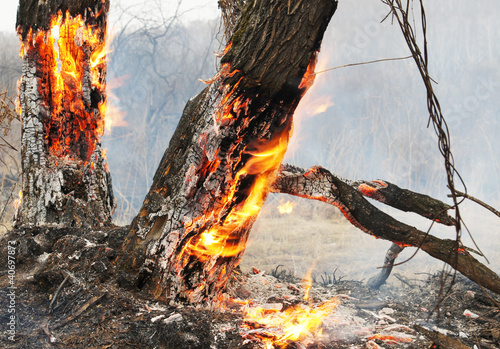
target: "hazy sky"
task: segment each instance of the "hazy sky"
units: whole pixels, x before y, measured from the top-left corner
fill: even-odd
[[[0,15],[0,31],[7,32],[9,31],[14,33],[15,29],[16,15],[17,12],[18,0],[2,0]]]
[[[180,12],[184,18],[190,19],[195,18],[205,19],[214,18],[218,16],[217,0],[182,0],[182,5],[180,8]],[[17,0],[2,0],[0,7],[0,31],[5,32],[14,32],[15,30],[16,14],[19,1]],[[126,7],[131,5],[137,4],[137,1],[131,0],[111,0],[111,11],[113,11],[113,7],[118,5],[119,3]],[[162,0],[161,2],[166,10],[172,9],[172,11],[176,9],[179,2],[179,0]],[[150,0],[145,2],[145,4],[154,2]],[[140,4],[141,7],[144,7],[144,3]],[[109,14],[112,18],[113,13]]]

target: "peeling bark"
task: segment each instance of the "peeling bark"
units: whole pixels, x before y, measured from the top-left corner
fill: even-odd
[[[320,167],[313,167],[307,170],[289,165],[282,165],[276,181],[273,186],[273,191],[321,201],[332,204],[339,208],[348,220],[355,226],[365,232],[378,238],[389,240],[402,247],[407,246],[419,247],[434,258],[441,260],[480,285],[496,293],[500,293],[500,277],[473,257],[465,246],[458,245],[456,241],[447,239],[441,239],[425,233],[415,228],[398,221],[370,204],[356,189],[347,182],[335,176],[325,169]]]
[[[257,0],[248,1],[223,58],[221,69],[205,90],[187,104],[175,133],[155,175],[152,186],[138,215],[134,220],[124,246],[121,267],[135,273],[137,286],[144,287],[157,298],[200,303],[218,298],[224,289],[228,277],[239,262],[244,250],[249,231],[263,204],[287,146],[292,123],[292,115],[300,99],[312,82],[312,71],[324,31],[337,6],[337,1],[282,1]]]
[[[103,56],[95,57],[103,53],[106,28],[106,15],[109,5],[108,1],[88,1],[76,2],[65,0],[55,0],[42,2],[27,0],[20,2],[17,25],[22,41],[23,74],[20,85],[19,97],[22,120],[22,166],[23,170],[22,185],[23,199],[16,220],[17,227],[56,225],[76,227],[101,225],[110,223],[115,204],[111,186],[111,179],[101,145],[100,139],[105,124],[102,108],[106,101],[105,86],[106,66]],[[59,42],[49,28],[55,21],[60,14]],[[69,28],[78,17],[84,23],[74,31]],[[95,34],[93,41],[89,39],[86,32]],[[71,15],[65,15],[67,9]]]

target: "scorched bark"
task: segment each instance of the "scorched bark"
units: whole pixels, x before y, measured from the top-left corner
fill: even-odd
[[[22,40],[23,75],[20,84],[19,97],[22,116],[22,202],[15,222],[18,227],[54,225],[78,227],[85,226],[98,226],[110,223],[115,204],[111,186],[111,179],[101,145],[100,138],[103,132],[106,97],[105,90],[106,67],[104,45],[106,29],[106,17],[109,5],[108,0],[81,1],[57,0],[42,1],[21,0],[18,9],[17,29]]]
[[[176,131],[154,177],[153,184],[138,215],[134,220],[124,246],[121,266],[136,274],[135,284],[140,287],[144,286],[158,298],[199,303],[219,298],[232,271],[237,266],[243,253],[249,231],[262,206],[285,152],[292,125],[292,115],[300,99],[312,82],[315,61],[325,29],[337,6],[337,1],[282,1],[256,0],[248,1],[221,62],[221,69],[204,91],[188,102]]]

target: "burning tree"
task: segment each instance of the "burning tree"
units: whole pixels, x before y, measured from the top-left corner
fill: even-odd
[[[351,222],[366,233],[395,242],[387,257],[388,267],[404,246],[415,246],[444,261],[471,279],[496,292],[500,292],[500,277],[471,256],[470,251],[455,240],[441,240],[398,221],[380,211],[364,199],[364,195],[406,211],[413,211],[437,222],[453,225],[457,222],[446,214],[450,206],[424,195],[410,192],[384,181],[344,181],[319,166],[307,170],[281,164],[292,129],[293,114],[300,100],[314,81],[314,69],[323,34],[337,7],[336,0],[252,1],[220,2],[229,18],[228,43],[224,51],[220,69],[202,92],[187,103],[175,133],[162,159],[141,209],[131,225],[117,261],[118,268],[128,282],[162,300],[172,300],[196,304],[220,300],[229,277],[243,255],[250,230],[269,192],[279,192],[327,202],[338,207]],[[24,62],[20,96],[23,119],[23,200],[18,219],[18,226],[61,224],[68,226],[100,225],[109,222],[114,203],[110,178],[100,144],[105,112],[105,84],[104,41],[108,1],[48,1],[41,4],[27,0],[20,2],[18,24],[23,43]]]
[[[386,266],[391,267],[397,254],[406,246],[414,246],[447,263],[471,279],[492,290],[500,293],[500,277],[477,261],[459,241],[439,239],[398,221],[380,211],[362,197],[368,196],[405,211],[412,211],[440,223],[453,225],[457,222],[446,213],[450,206],[427,196],[405,190],[384,181],[344,181],[319,166],[306,170],[287,165],[280,166],[291,133],[293,112],[301,98],[313,82],[316,57],[324,31],[337,6],[336,1],[264,1],[233,2],[237,8],[224,11],[226,15],[242,13],[235,25],[221,60],[222,65],[216,76],[208,82],[209,86],[186,105],[176,131],[165,153],[140,211],[132,223],[118,266],[134,276],[133,284],[160,299],[197,303],[220,299],[229,276],[242,256],[250,229],[269,192],[280,192],[323,201],[337,206],[352,223],[366,233],[395,242],[386,256]],[[390,269],[385,269],[375,284],[385,281]]]
[[[22,42],[23,74],[20,82],[19,97],[19,107],[22,118],[22,201],[17,218],[17,226],[61,225],[75,227],[109,224],[115,204],[111,186],[111,178],[107,167],[105,153],[101,146],[100,138],[103,133],[106,103],[106,53],[105,49],[106,17],[109,1],[47,1],[42,3],[30,0],[21,0],[18,13],[17,26]]]
[[[23,76],[20,85],[20,108],[23,123],[22,152],[24,198],[17,217],[17,229],[9,239],[9,251],[15,251],[32,278],[25,277],[23,287],[37,289],[30,295],[37,299],[52,323],[33,318],[33,335],[26,335],[28,341],[42,334],[53,344],[62,333],[52,332],[65,326],[100,301],[104,305],[93,319],[82,317],[79,337],[66,336],[66,342],[83,346],[125,345],[131,340],[120,338],[118,332],[137,337],[137,343],[168,343],[169,347],[193,347],[189,340],[181,341],[176,322],[184,316],[203,330],[203,324],[214,321],[214,317],[198,321],[199,312],[190,307],[182,315],[179,307],[167,307],[176,311],[166,318],[167,305],[158,303],[163,314],[151,317],[150,299],[189,303],[193,305],[214,304],[222,300],[229,278],[242,257],[251,228],[270,192],[285,193],[336,205],[353,225],[367,233],[393,242],[385,261],[387,267],[372,284],[379,284],[385,280],[399,252],[406,246],[414,246],[443,261],[486,288],[500,293],[500,277],[471,256],[471,251],[457,240],[442,240],[398,221],[374,207],[363,197],[369,197],[405,211],[412,211],[441,224],[457,225],[457,220],[447,215],[450,206],[428,196],[408,191],[385,181],[350,181],[341,179],[322,167],[303,169],[282,162],[293,127],[293,114],[299,102],[314,81],[316,59],[324,32],[337,7],[337,0],[276,0],[220,1],[226,21],[228,43],[222,55],[221,67],[202,92],[188,102],[140,211],[130,226],[100,228],[110,222],[114,204],[109,173],[100,144],[106,113],[105,74],[105,40],[107,0],[51,0],[45,1],[21,0],[17,26],[22,40]],[[334,297],[318,306],[308,299],[312,281],[309,274],[304,299],[295,308],[279,304],[264,309],[247,304],[243,331],[236,341],[268,338],[266,346],[282,347],[304,339],[303,324],[315,333],[324,317],[330,314],[340,301]],[[144,290],[146,297],[134,297],[121,286]],[[198,347],[210,347],[216,340],[200,331],[205,337]],[[276,333],[257,331],[267,326],[278,329]],[[285,321],[293,327],[282,332]],[[128,321],[134,322],[129,328],[120,325]],[[88,333],[90,322],[96,332]],[[231,342],[225,347],[242,347]]]

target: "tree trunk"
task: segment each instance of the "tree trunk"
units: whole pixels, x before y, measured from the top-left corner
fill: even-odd
[[[115,204],[111,186],[111,180],[100,138],[104,130],[104,123],[106,100],[105,88],[106,64],[105,42],[106,22],[109,1],[93,0],[74,1],[66,0],[50,0],[41,2],[36,0],[21,0],[18,8],[17,27],[22,40],[21,55],[23,59],[22,77],[20,85],[20,107],[22,115],[22,187],[23,199],[16,220],[17,227],[52,225],[75,226],[98,226],[110,223]]]
[[[154,177],[152,186],[138,215],[134,220],[124,246],[121,266],[136,274],[136,286],[144,287],[157,298],[198,303],[219,298],[232,271],[238,264],[245,248],[249,231],[262,206],[285,153],[292,127],[292,116],[299,101],[313,81],[312,73],[323,34],[338,3],[330,0],[303,1],[255,0],[247,2],[223,57],[221,69],[204,91],[188,102],[176,131]]]

